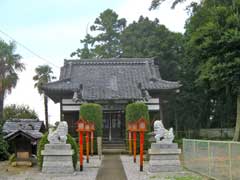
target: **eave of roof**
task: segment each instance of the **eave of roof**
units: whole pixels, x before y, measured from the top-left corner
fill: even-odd
[[[83,85],[83,91],[87,91],[89,94],[87,95],[83,93],[82,99],[87,101],[92,100],[139,100],[143,98],[141,93],[141,89],[138,88],[136,84],[138,81],[142,81],[143,89],[150,91],[169,91],[178,89],[181,86],[179,82],[174,82],[163,80],[161,78],[156,71],[156,69],[153,58],[116,58],[112,59],[100,59],[69,60],[64,60],[64,67],[61,68],[61,73],[59,81],[52,82],[47,84],[43,88],[46,94],[56,102],[58,102],[60,98],[58,97],[67,93],[73,95],[73,93],[79,90],[79,86]],[[81,78],[84,76],[89,76],[97,78],[97,73],[95,71],[100,71],[102,75],[102,77],[106,81],[112,80],[110,78],[106,78],[105,76],[109,77],[116,76],[117,78],[116,82],[121,86],[125,84],[125,89],[117,89],[117,91],[128,91],[127,95],[120,93],[117,94],[113,88],[110,92],[107,87],[99,87],[100,83],[94,84],[89,85],[90,79],[86,82]],[[100,95],[90,95],[92,91],[98,91],[98,93],[110,93],[109,96],[105,95],[104,96]],[[130,66],[136,69],[129,69],[129,71],[122,69],[124,74],[120,74],[122,68],[130,67]],[[86,74],[74,74],[74,72],[83,73],[80,71],[85,71]],[[96,70],[93,72],[90,72],[91,68]],[[136,79],[139,75],[143,79]],[[126,85],[126,81],[130,81],[127,87]],[[90,70],[86,72],[86,70],[89,66]],[[78,70],[76,72],[76,68],[83,68]],[[137,74],[141,72],[144,74]],[[139,67],[142,70],[138,70]],[[104,69],[106,72],[104,75]],[[120,78],[126,78],[124,79],[119,79]],[[133,91],[135,93],[130,93]],[[95,76],[93,75],[95,72]],[[124,82],[124,84],[120,84]]]

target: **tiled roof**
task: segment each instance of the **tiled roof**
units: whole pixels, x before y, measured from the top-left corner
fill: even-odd
[[[3,129],[3,133],[5,134],[4,138],[8,139],[10,137],[16,134],[17,133],[21,132],[33,138],[33,139],[37,139],[41,138],[42,134],[41,129],[44,125],[42,121],[40,121],[37,119],[10,119],[12,120],[7,120],[4,124]]]
[[[116,59],[110,59],[88,60],[65,60],[64,65],[61,69],[60,80],[55,82],[49,83],[43,88],[48,96],[49,96],[54,100],[54,94],[61,93],[73,93],[80,90],[81,94],[83,100],[92,100],[137,99],[143,99],[143,90],[151,91],[156,90],[163,90],[176,89],[180,87],[180,84],[178,82],[174,82],[162,80],[160,74],[158,65],[154,64],[154,59],[150,58],[118,58]]]

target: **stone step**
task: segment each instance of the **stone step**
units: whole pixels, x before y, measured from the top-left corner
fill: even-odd
[[[160,166],[161,165],[157,166],[157,165],[155,166],[149,166],[149,172],[153,173],[158,172],[181,172],[183,170],[181,166],[168,166],[164,165]]]
[[[179,160],[150,160],[149,163],[150,166],[180,166],[181,164]]]
[[[126,146],[124,145],[126,144],[103,144],[103,148],[107,148],[105,149],[110,148],[124,148],[124,150]]]
[[[119,149],[115,148],[117,149],[103,149],[102,153],[103,151],[103,154],[126,154],[129,152],[127,150],[122,148],[117,148]]]
[[[14,161],[16,162],[12,162],[11,165],[14,166],[27,166],[31,167],[32,166],[32,162],[30,161]]]
[[[150,160],[179,160],[179,155],[174,155],[176,154],[170,155],[153,155],[153,153],[150,157]]]
[[[155,150],[162,149],[178,149],[178,144],[176,143],[168,144],[156,143],[152,143],[151,145],[151,149]]]
[[[153,155],[166,155],[164,154],[168,155],[177,154],[181,154],[181,149],[159,149],[157,150],[153,149],[149,149],[148,152],[148,154]]]

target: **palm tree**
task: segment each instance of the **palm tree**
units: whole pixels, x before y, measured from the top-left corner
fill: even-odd
[[[10,93],[11,93],[12,87],[13,89],[16,85],[19,78],[17,72],[20,72],[24,70],[25,69],[24,64],[20,62],[21,58],[22,57],[18,54],[14,54],[16,47],[14,42],[11,42],[8,44],[2,40],[0,40],[0,122],[3,118],[3,113],[4,99],[7,92]]]
[[[35,69],[36,74],[33,78],[34,82],[35,80],[36,82],[34,85],[35,88],[38,88],[38,91],[40,95],[44,94],[44,103],[45,115],[45,119],[46,129],[48,130],[48,98],[44,93],[42,89],[43,85],[49,83],[47,82],[51,82],[52,79],[55,79],[54,75],[53,77],[52,74],[53,72],[51,67],[47,65],[41,65],[36,68]]]

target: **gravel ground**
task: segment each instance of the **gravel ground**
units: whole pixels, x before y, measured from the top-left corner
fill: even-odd
[[[101,160],[99,160],[98,156],[93,156],[95,157],[90,157],[89,163],[88,165],[85,161],[83,165],[83,170],[81,173],[79,170],[79,165],[77,165],[77,170],[72,174],[44,174],[39,171],[38,166],[30,167],[13,167],[9,166],[7,161],[1,162],[0,165],[0,180],[77,180],[81,179],[86,180],[95,180],[97,175],[98,170],[101,164]]]
[[[198,175],[188,171],[185,171],[177,173],[168,172],[156,173],[149,173],[148,170],[148,161],[144,161],[144,165],[143,170],[144,171],[140,172],[139,161],[139,156],[137,156],[137,162],[135,163],[133,163],[133,157],[128,155],[122,155],[120,156],[126,175],[128,180],[172,180],[176,179],[173,177],[183,177],[188,176],[196,178],[196,180],[206,180],[209,178],[202,177]]]

